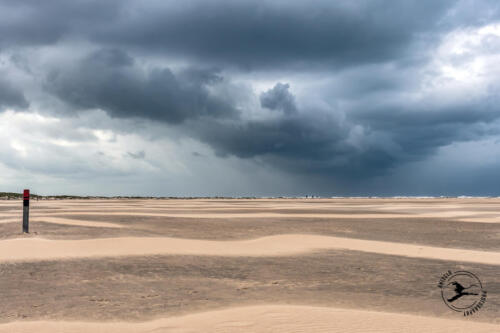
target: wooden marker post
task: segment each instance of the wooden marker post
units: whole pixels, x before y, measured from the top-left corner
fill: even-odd
[[[29,189],[25,189],[24,191],[23,198],[23,233],[29,233],[29,202],[30,194]]]

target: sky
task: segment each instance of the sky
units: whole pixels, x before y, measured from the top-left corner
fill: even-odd
[[[341,196],[500,195],[500,3],[495,0],[460,1],[436,0],[314,0],[304,1],[282,0],[143,0],[139,1],[123,0],[0,0],[0,191],[20,192],[24,187],[41,194],[178,196]]]

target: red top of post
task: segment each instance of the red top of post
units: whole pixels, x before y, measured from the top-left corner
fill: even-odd
[[[24,196],[24,200],[29,200],[30,194],[30,193],[29,189],[25,189],[24,191],[23,198]]]

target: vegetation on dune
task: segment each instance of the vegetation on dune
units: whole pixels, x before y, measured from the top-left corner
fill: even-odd
[[[23,193],[5,192],[0,192],[0,199],[8,199],[6,200],[13,199],[22,199],[23,197]],[[35,194],[30,194],[30,198],[37,199],[42,198],[42,196]]]
[[[144,196],[88,196],[66,195],[45,195],[30,194],[31,199],[51,200],[78,199],[82,200],[97,199],[235,199],[232,197],[217,196],[209,197],[180,197],[170,196],[166,197]],[[0,192],[0,200],[8,200],[23,199],[23,193],[6,192]],[[243,199],[254,199],[257,197],[240,197]]]

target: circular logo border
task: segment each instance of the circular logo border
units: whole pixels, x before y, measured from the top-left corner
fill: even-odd
[[[471,272],[467,271],[458,271],[454,272],[448,271],[442,276],[438,285],[441,290],[441,296],[443,300],[447,307],[457,312],[463,312],[465,317],[476,312],[485,304],[487,292],[484,289],[481,281],[476,275]],[[465,307],[457,307],[450,304],[445,297],[444,294],[445,283],[447,283],[451,279],[457,276],[467,276],[470,278],[475,280],[479,285],[480,290],[480,294],[478,294],[478,297],[472,304]]]

